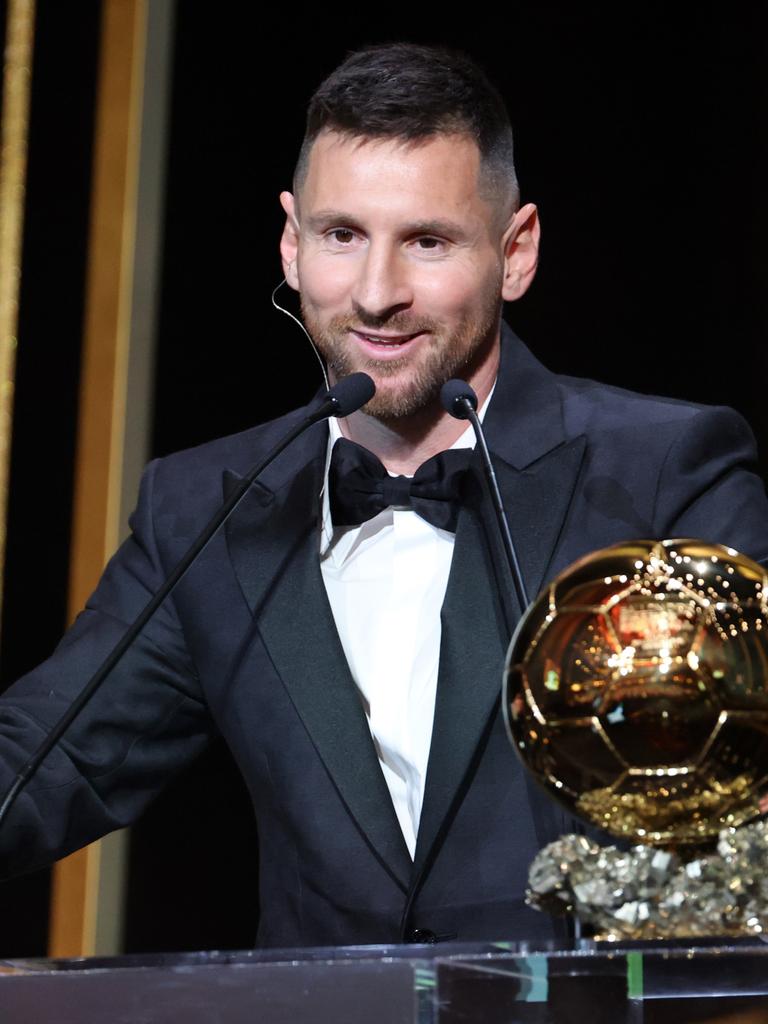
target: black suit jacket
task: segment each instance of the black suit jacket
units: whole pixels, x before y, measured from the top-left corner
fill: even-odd
[[[398,941],[418,929],[461,939],[551,937],[553,924],[523,905],[527,866],[536,849],[569,826],[562,811],[529,780],[505,736],[498,708],[501,674],[510,632],[519,616],[478,464],[472,464],[443,608],[439,679],[425,796],[414,864],[406,849],[327,601],[318,562],[320,501],[328,429],[321,424],[309,431],[275,462],[248,494],[45,765],[15,806],[0,844],[6,874],[46,862],[135,819],[168,777],[197,754],[217,731],[225,737],[247,781],[257,816],[260,840],[261,943],[287,946]],[[552,374],[504,327],[501,372],[485,425],[529,594],[583,553],[629,537],[696,536],[727,543],[760,560],[768,556],[768,502],[754,470],[754,441],[742,419],[730,410],[651,398]],[[223,492],[285,433],[297,414],[153,463],[146,469],[130,537],[109,564],[96,591],[52,658],[14,686],[0,701],[0,779],[3,785],[77,692],[222,500]]]

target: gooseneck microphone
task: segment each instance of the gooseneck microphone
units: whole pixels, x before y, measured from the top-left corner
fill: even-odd
[[[324,397],[319,407],[313,412],[309,414],[304,422],[307,426],[321,419],[329,417],[346,417],[359,409],[373,398],[376,389],[374,382],[370,376],[362,371],[345,377],[333,386]],[[258,475],[259,470],[253,475]]]
[[[506,514],[504,510],[496,476],[483,430],[477,412],[478,400],[475,392],[471,386],[459,379],[452,379],[445,383],[441,390],[441,400],[444,410],[455,418],[471,422],[481,454],[486,477],[497,521],[521,613],[525,611],[529,603],[528,597]]]
[[[375,394],[375,386],[371,377],[364,373],[355,373],[341,380],[324,395],[319,403],[261,460],[242,478],[241,482],[212,518],[79,694],[18,773],[5,795],[0,806],[0,827],[4,821],[16,799],[47,756],[128,650],[140,632],[197,558],[217,531],[232,513],[255,480],[295,439],[311,426],[325,418],[348,416],[367,403]]]

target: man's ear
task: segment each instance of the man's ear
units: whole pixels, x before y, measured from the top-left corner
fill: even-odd
[[[540,236],[540,225],[537,208],[534,204],[526,204],[515,214],[504,235],[504,275],[502,285],[502,296],[505,301],[513,301],[520,298],[528,289],[537,270]]]
[[[286,215],[286,220],[280,243],[280,251],[284,276],[289,286],[298,291],[299,287],[299,281],[297,269],[297,262],[299,239],[299,226],[297,214],[295,197],[289,192],[286,191],[280,194],[280,202]]]

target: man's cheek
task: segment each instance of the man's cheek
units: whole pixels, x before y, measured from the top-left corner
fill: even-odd
[[[319,310],[326,310],[346,309],[349,303],[349,295],[352,284],[350,268],[338,262],[326,261],[324,266],[311,265],[300,268],[300,287],[306,301]]]

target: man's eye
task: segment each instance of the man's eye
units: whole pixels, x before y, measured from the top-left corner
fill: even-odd
[[[333,241],[343,245],[348,245],[354,240],[354,232],[350,229],[334,229],[329,233],[331,238]]]
[[[442,245],[442,241],[440,239],[433,237],[426,236],[418,239],[418,247],[425,250],[433,250],[438,248]]]

